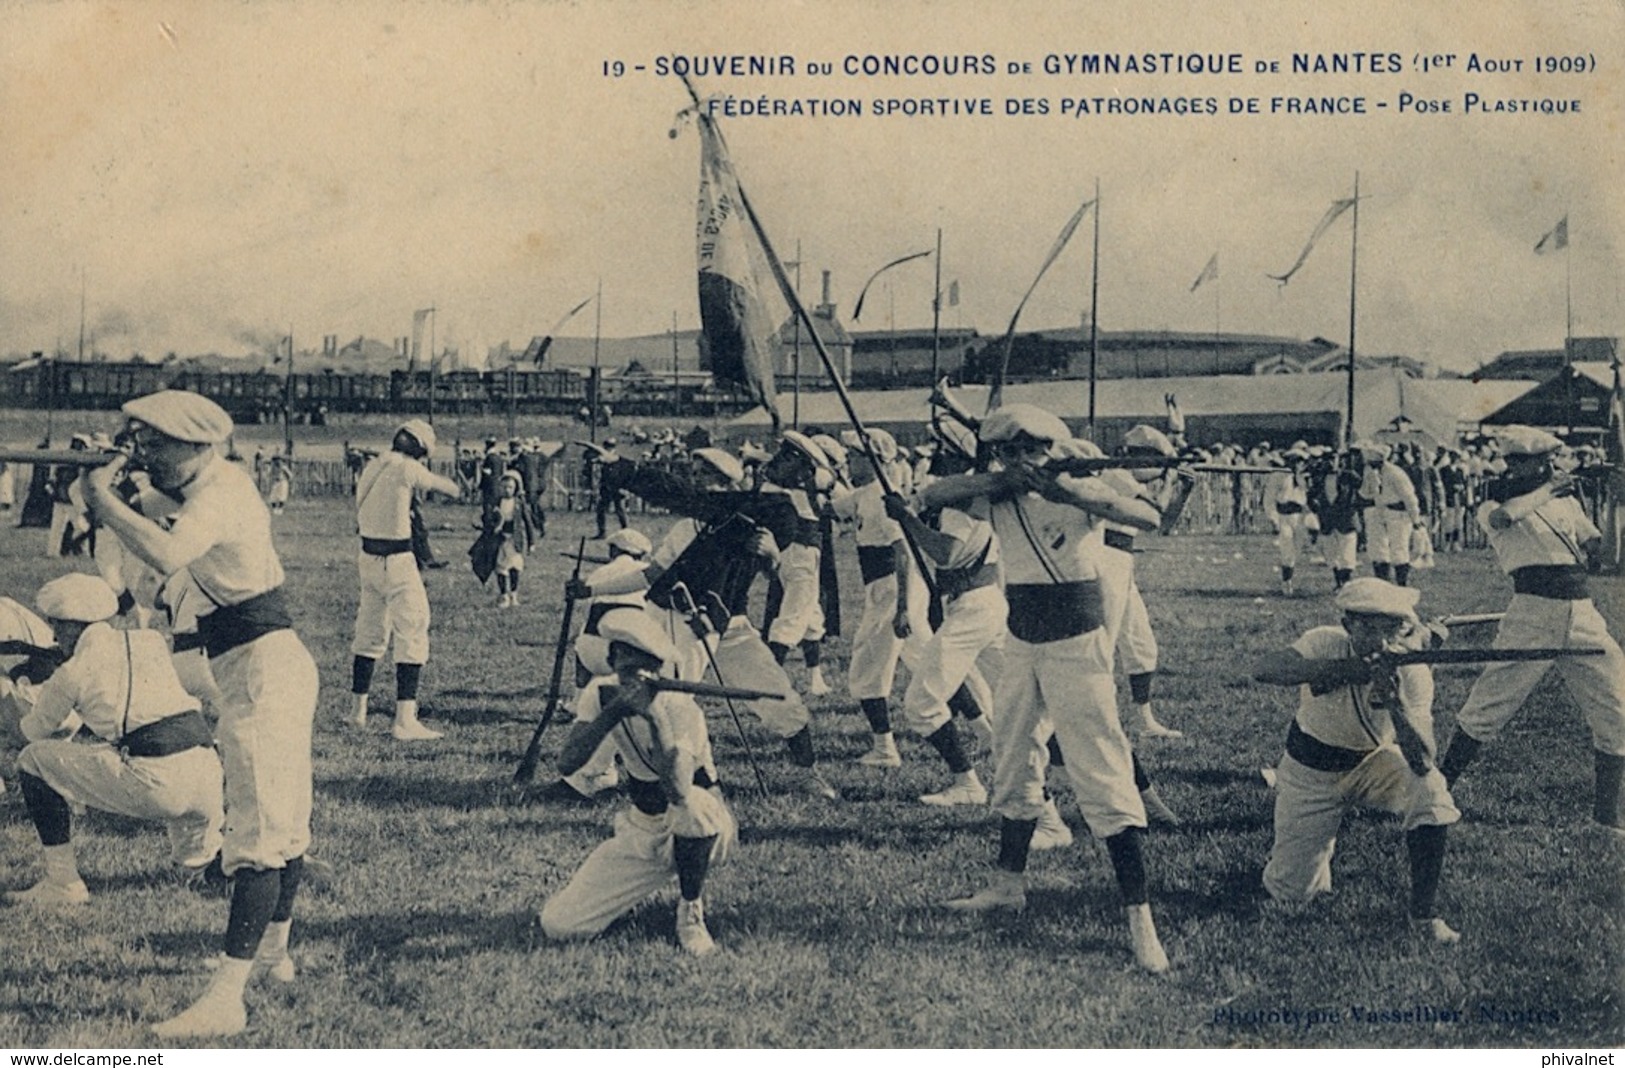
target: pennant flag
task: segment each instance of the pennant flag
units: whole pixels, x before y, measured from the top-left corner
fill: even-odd
[[[950,283],[948,294],[948,305],[951,307],[957,307],[960,303],[960,292],[959,281],[956,279]]]
[[[1535,253],[1543,255],[1550,252],[1560,251],[1568,247],[1568,218],[1566,214],[1553,228],[1541,238],[1534,248]]]
[[[408,362],[408,372],[414,371],[422,352],[423,339],[428,319],[435,309],[431,307],[415,311],[413,317],[412,334]]]
[[[853,311],[853,318],[855,322],[860,319],[864,301],[868,289],[878,277],[886,271],[901,264],[931,255],[931,249],[920,252],[903,256],[888,263],[876,271],[864,284],[855,303]]]
[[[1317,241],[1342,213],[1354,206],[1355,201],[1352,197],[1335,201],[1323,216],[1311,234],[1305,246],[1295,262],[1283,275],[1266,275],[1284,286],[1303,265]]]
[[[990,391],[987,410],[991,412],[1002,404],[1002,393],[1017,324],[1022,311],[1044,275],[1063,250],[1090,207],[1096,202],[1091,198],[1082,203],[1060,232],[1033,281],[1019,303],[1008,325],[997,375]]]
[[[592,301],[593,297],[589,296],[572,308],[560,318],[540,340],[533,355],[533,364],[539,368],[543,366],[545,356],[552,343],[557,332],[571,319]]]
[[[751,229],[736,176],[719,132],[707,114],[694,114],[702,138],[697,233],[698,290],[706,366],[718,384],[742,387],[777,420],[775,377],[777,330],[763,295],[777,290],[762,281],[771,278],[764,253]]]
[[[1185,432],[1186,426],[1185,418],[1178,404],[1175,393],[1165,393],[1165,403],[1167,414],[1167,422],[1170,435],[1181,435]]]
[[[1217,280],[1219,275],[1218,254],[1216,251],[1204,267],[1190,287],[1190,291],[1194,292],[1204,283]]]

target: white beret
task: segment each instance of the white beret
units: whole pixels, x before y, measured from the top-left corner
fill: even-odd
[[[599,619],[598,634],[609,643],[620,642],[657,658],[669,666],[675,665],[677,658],[676,649],[662,626],[640,608],[613,609]]]
[[[744,476],[744,468],[740,461],[724,450],[712,447],[706,447],[692,451],[690,459],[701,460],[723,475],[731,483],[739,482]]]
[[[141,421],[164,435],[179,441],[197,444],[217,444],[229,438],[235,429],[230,416],[215,402],[199,394],[181,390],[165,390],[128,401],[120,408],[127,416]]]
[[[747,441],[740,448],[740,458],[742,462],[761,464],[772,458],[772,454],[753,442]],[[697,452],[706,450],[698,450]]]
[[[1390,454],[1389,447],[1370,441],[1359,441],[1354,444],[1353,448],[1361,453],[1362,458],[1367,461],[1378,460],[1386,460]]]
[[[1068,438],[1054,442],[1054,454],[1062,458],[1083,459],[1100,458],[1104,456],[1103,451],[1092,442],[1085,439],[1075,438]]]
[[[499,481],[504,482],[511,482],[519,487],[523,487],[523,479],[520,473],[516,470],[512,469],[507,469],[501,475]]]
[[[930,425],[933,435],[945,446],[960,453],[967,459],[974,459],[978,449],[978,441],[975,433],[961,424],[946,419],[934,420]]]
[[[622,528],[609,537],[606,544],[610,548],[638,557],[648,556],[653,547],[649,538],[634,528]]]
[[[1151,449],[1163,456],[1170,457],[1177,456],[1177,450],[1166,435],[1152,426],[1141,424],[1130,429],[1124,436],[1123,442],[1128,448]]]
[[[1064,422],[1052,412],[1032,404],[1018,403],[1001,407],[986,418],[980,427],[980,436],[983,441],[995,443],[1012,441],[1022,437],[1049,442],[1061,442],[1069,439],[1071,435]]]
[[[1520,455],[1541,456],[1555,451],[1563,445],[1560,439],[1545,431],[1532,427],[1520,425],[1511,425],[1494,429],[1493,435],[1502,453],[1508,456]]]
[[[822,468],[827,468],[830,462],[828,457],[818,445],[808,436],[798,431],[792,430],[783,431],[782,442],[801,453],[817,467]]]
[[[827,434],[813,435],[811,439],[819,447],[832,462],[838,465],[844,463],[847,458],[847,448],[839,441]]]
[[[37,593],[35,603],[39,611],[48,618],[89,623],[108,619],[118,613],[118,597],[110,586],[101,577],[82,573],[70,573],[47,582]]]
[[[1417,618],[1414,609],[1421,592],[1415,588],[1398,586],[1377,577],[1362,577],[1348,582],[1335,594],[1334,604],[1344,612],[1390,616],[1413,621]]]
[[[420,419],[410,419],[399,426],[396,430],[397,435],[404,432],[412,437],[427,453],[432,452],[436,444],[435,432],[430,424]]]
[[[886,430],[879,428],[866,428],[869,445],[878,460],[883,463],[892,463],[897,459],[899,448],[895,438]],[[862,452],[861,446],[855,446]]]

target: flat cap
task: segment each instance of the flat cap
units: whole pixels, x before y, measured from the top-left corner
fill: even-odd
[[[424,420],[418,419],[410,419],[401,424],[396,430],[396,434],[407,433],[428,453],[432,452],[436,444],[436,437],[432,426]]]
[[[599,635],[609,642],[626,644],[659,659],[667,666],[674,666],[677,658],[676,649],[662,626],[641,608],[611,610],[600,619],[598,627]]]
[[[1031,404],[1017,403],[1001,407],[986,418],[981,425],[980,436],[983,441],[994,443],[1013,441],[1024,437],[1047,442],[1067,441],[1072,435],[1060,417],[1047,410]]]
[[[1389,616],[1416,621],[1415,606],[1420,596],[1420,591],[1410,587],[1400,587],[1377,577],[1363,577],[1347,582],[1337,593],[1333,601],[1341,611],[1360,614]]]
[[[38,592],[35,599],[36,608],[48,618],[89,623],[109,619],[118,613],[118,597],[106,581],[98,576],[82,573],[70,573],[47,582]]]
[[[647,556],[654,549],[649,538],[635,528],[623,528],[610,536],[606,543],[607,547],[640,558]]]
[[[808,436],[798,431],[786,429],[783,433],[782,440],[783,444],[801,453],[818,468],[826,468],[830,466],[829,458],[817,444]]]
[[[1101,458],[1105,455],[1102,450],[1092,442],[1082,438],[1068,438],[1054,442],[1054,454],[1062,458],[1081,459]]]
[[[1543,430],[1523,425],[1511,425],[1497,428],[1493,435],[1504,456],[1542,456],[1560,449],[1563,443],[1555,436]]]
[[[1390,455],[1390,451],[1387,446],[1368,440],[1355,442],[1353,448],[1359,452],[1364,460],[1368,462],[1375,460],[1386,460]]]
[[[197,393],[181,390],[164,390],[128,401],[121,406],[124,414],[145,424],[173,439],[194,444],[219,444],[232,435],[234,426],[230,416],[215,402]]]
[[[881,428],[871,427],[866,429],[869,444],[877,458],[883,463],[891,463],[896,460],[899,452],[899,447],[893,435]],[[862,451],[861,445],[855,447]]]
[[[1168,437],[1162,432],[1147,424],[1140,424],[1130,429],[1124,436],[1123,442],[1126,447],[1138,449],[1148,449],[1167,457],[1177,456],[1177,450]]]
[[[844,444],[828,434],[812,435],[811,440],[822,450],[832,463],[837,465],[844,464],[847,458],[847,448]]]
[[[940,419],[932,422],[930,427],[934,437],[944,446],[960,454],[967,459],[975,459],[978,447],[977,435],[965,426],[947,419]]]
[[[725,450],[713,447],[705,447],[690,452],[690,459],[703,461],[724,476],[731,483],[736,483],[744,479],[744,468],[741,462]]]

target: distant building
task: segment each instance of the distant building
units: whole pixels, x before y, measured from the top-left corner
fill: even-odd
[[[1505,351],[1478,369],[1472,377],[1479,379],[1527,379],[1544,381],[1559,375],[1565,363],[1563,348]],[[1611,364],[1619,358],[1619,339],[1612,337],[1577,337],[1569,340],[1570,355],[1569,362],[1576,364],[1587,363]]]

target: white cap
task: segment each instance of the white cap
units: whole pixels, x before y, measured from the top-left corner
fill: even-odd
[[[930,424],[933,435],[945,446],[961,454],[968,459],[975,459],[978,447],[977,435],[967,427],[947,419],[938,419]]]
[[[827,468],[830,464],[829,458],[813,440],[803,433],[793,430],[783,431],[782,442],[801,453],[818,468]]]
[[[1421,592],[1414,588],[1397,586],[1385,580],[1374,577],[1362,577],[1348,582],[1335,594],[1334,603],[1342,611],[1352,613],[1391,616],[1412,621],[1416,621],[1415,608]]]
[[[1153,450],[1163,456],[1170,457],[1177,456],[1177,450],[1167,436],[1155,428],[1146,424],[1140,424],[1130,429],[1124,436],[1123,443],[1130,448]]]
[[[712,447],[706,447],[692,451],[690,460],[701,460],[726,477],[730,483],[737,483],[744,478],[744,469],[741,462],[723,449]]]
[[[608,642],[626,644],[659,659],[667,666],[675,665],[677,658],[676,649],[662,626],[640,608],[611,610],[599,619],[598,634]]]
[[[821,449],[831,462],[837,465],[844,464],[847,458],[847,447],[828,434],[813,435],[811,440]]]
[[[1053,447],[1054,455],[1062,458],[1085,459],[1100,458],[1104,456],[1103,452],[1097,445],[1085,439],[1075,438],[1069,438],[1055,442]]]
[[[1008,442],[1024,437],[1047,442],[1061,442],[1071,438],[1071,434],[1062,420],[1052,412],[1032,404],[1018,403],[1001,407],[986,418],[981,425],[980,436],[982,440],[991,443]]]
[[[607,547],[640,558],[647,556],[653,548],[649,538],[634,528],[623,528],[610,536],[606,543]]]
[[[1524,455],[1531,456],[1543,456],[1563,447],[1561,440],[1546,431],[1524,425],[1510,425],[1494,429],[1493,435],[1502,453],[1508,456]]]
[[[213,401],[199,394],[182,390],[164,390],[128,401],[120,408],[125,414],[176,440],[198,444],[217,444],[224,441],[233,433],[234,425],[226,411]]]
[[[106,581],[98,576],[81,573],[70,573],[47,582],[36,594],[35,606],[47,618],[88,623],[109,619],[118,613],[118,597]]]
[[[396,435],[403,433],[410,435],[424,450],[426,454],[432,452],[436,443],[436,438],[432,426],[422,419],[410,419],[400,425],[395,431]]]

